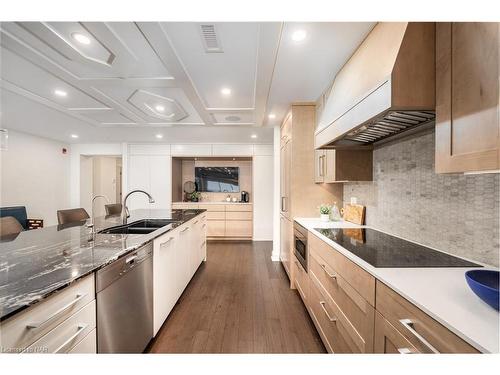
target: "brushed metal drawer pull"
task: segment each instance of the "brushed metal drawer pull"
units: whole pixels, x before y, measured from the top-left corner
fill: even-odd
[[[203,223],[202,228],[205,228],[206,226],[206,224],[204,224]]]
[[[331,322],[336,322],[337,320],[336,318],[332,318],[329,314],[325,307],[326,303],[325,301],[320,301],[319,303],[325,314]]]
[[[415,330],[413,321],[409,319],[402,319],[398,321],[414,336],[425,346],[433,353],[437,353],[436,354],[440,353],[437,349]]]
[[[160,244],[160,248],[165,245],[166,245],[171,242],[171,241],[175,238],[171,237],[169,239],[164,242]]]
[[[296,260],[294,261],[297,267],[298,267],[300,271],[302,271],[302,267],[298,261]]]
[[[77,294],[76,298],[72,301],[69,303],[65,305],[48,317],[45,321],[36,323],[29,323],[26,327],[29,329],[35,329],[39,328],[43,326],[55,318],[60,314],[74,305],[87,296],[88,292],[83,294]]]
[[[80,335],[88,326],[88,324],[80,324],[79,323],[77,332],[72,335],[62,344],[53,352],[53,354],[57,354],[58,353],[72,341]]]
[[[328,271],[325,264],[321,264],[321,266],[327,275],[331,278],[336,280],[337,279],[337,275],[333,274],[329,272]]]
[[[180,232],[181,233],[183,233],[190,229],[190,227],[187,227]]]
[[[196,220],[193,224],[194,225],[198,223],[200,221]]]
[[[200,247],[202,248],[206,245],[206,241],[204,241],[201,245]]]
[[[397,349],[400,354],[414,354],[417,353],[413,350],[409,348],[399,348]]]

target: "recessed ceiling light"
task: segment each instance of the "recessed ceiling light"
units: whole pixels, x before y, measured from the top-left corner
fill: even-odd
[[[229,96],[231,93],[231,89],[229,88],[222,88],[221,90],[221,94],[225,96]]]
[[[65,91],[60,89],[56,89],[55,91],[54,89],[54,94],[61,97],[65,97],[67,96],[67,92]]]
[[[252,134],[251,137],[252,138],[254,139],[258,137],[257,136],[256,134]]]
[[[268,118],[271,119],[275,119],[276,117],[276,115],[272,113],[268,115]]]
[[[155,109],[160,112],[164,112],[165,111],[165,107],[162,105],[157,105],[156,104]]]
[[[71,138],[77,139],[79,136],[76,134],[71,134]]]
[[[89,45],[91,43],[91,39],[85,35],[84,35],[80,33],[73,33],[72,35],[73,39],[74,39],[78,42],[85,45]]]
[[[158,139],[162,139],[163,137],[163,135],[161,134],[156,134],[155,138],[156,137]]]
[[[298,42],[302,41],[306,38],[307,34],[308,33],[304,30],[296,30],[292,35],[292,40],[296,42]]]

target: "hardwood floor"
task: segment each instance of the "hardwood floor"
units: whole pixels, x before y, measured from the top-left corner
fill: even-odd
[[[296,290],[289,289],[289,281],[280,263],[271,261],[272,242],[220,242],[209,242],[207,252],[207,262],[202,264],[148,349],[152,353],[324,353],[325,349]]]

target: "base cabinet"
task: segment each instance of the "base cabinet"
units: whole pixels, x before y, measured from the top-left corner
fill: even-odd
[[[280,233],[281,237],[280,246],[280,260],[284,267],[289,277],[291,276],[291,256],[292,250],[291,246],[292,246],[291,240],[292,232],[292,224],[285,216],[281,215],[280,218]]]
[[[374,348],[374,352],[380,354],[416,354],[420,352],[395,328],[379,313],[375,312],[375,325]]]
[[[191,220],[177,228],[165,234],[154,240],[153,249],[153,333],[156,335],[178,300],[184,290],[200,265],[206,258],[206,213]]]

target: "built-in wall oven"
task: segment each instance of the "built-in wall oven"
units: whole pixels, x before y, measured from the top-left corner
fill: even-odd
[[[307,264],[307,230],[295,221],[294,224],[294,253],[297,259],[301,264],[306,272],[308,271]]]

